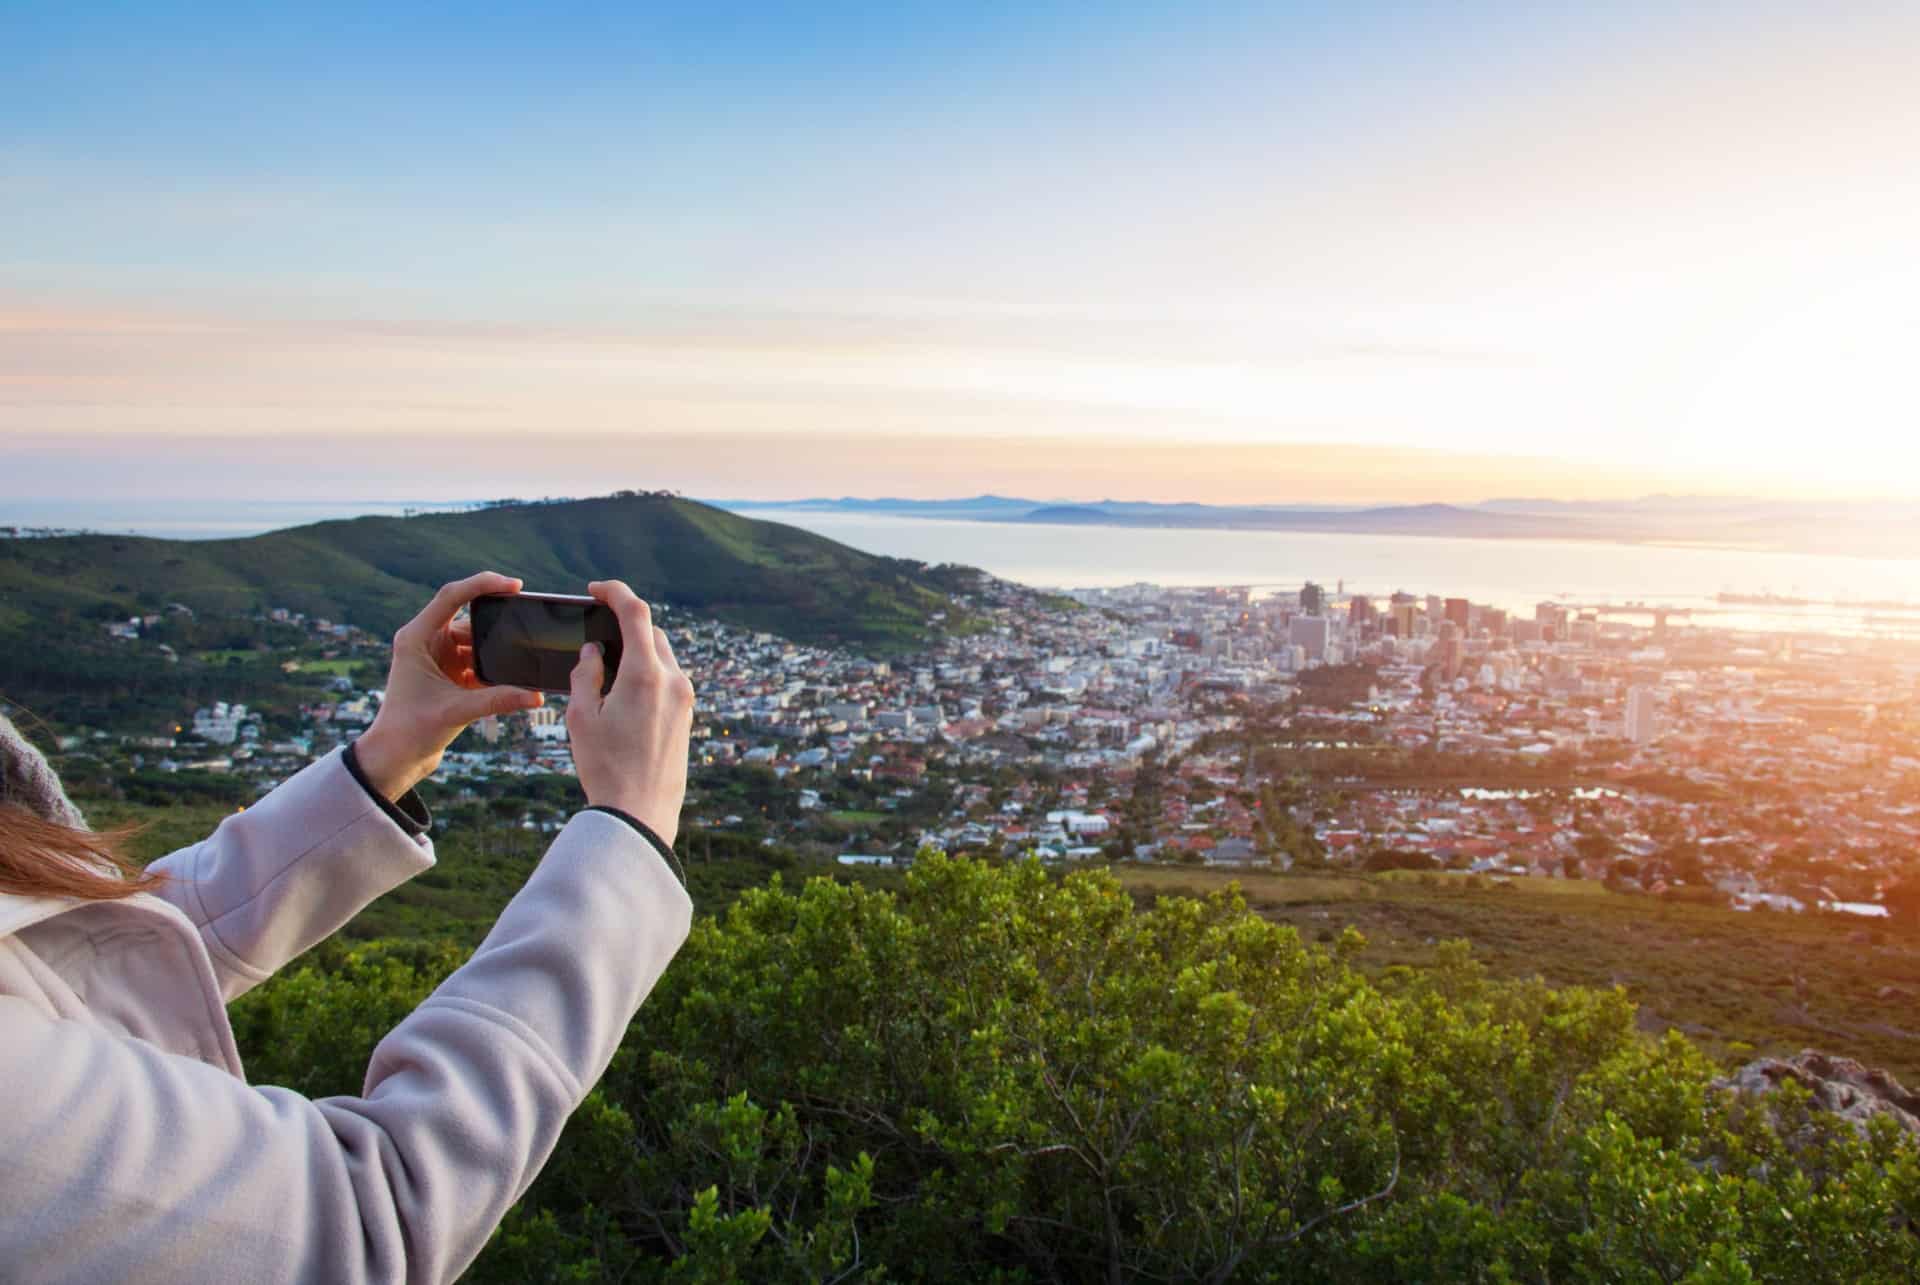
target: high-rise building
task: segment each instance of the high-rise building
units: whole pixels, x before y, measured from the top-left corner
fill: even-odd
[[[1464,665],[1464,643],[1463,632],[1452,619],[1448,619],[1441,622],[1437,644],[1439,655],[1438,662],[1445,680],[1451,682],[1459,677]]]
[[[1464,638],[1469,634],[1471,623],[1471,607],[1468,599],[1462,598],[1447,598],[1444,603],[1443,616],[1445,620],[1454,624]]]
[[[1649,687],[1637,685],[1630,688],[1626,700],[1624,727],[1626,739],[1637,745],[1650,744],[1659,734],[1659,719],[1655,692]]]
[[[1377,613],[1371,599],[1364,595],[1357,595],[1349,601],[1349,626],[1357,634],[1362,634],[1371,629],[1377,617]]]
[[[1296,616],[1289,623],[1289,642],[1304,649],[1306,656],[1314,661],[1326,658],[1330,636],[1330,622],[1325,616]]]
[[[1325,599],[1324,589],[1316,583],[1310,581],[1305,583],[1300,592],[1300,605],[1302,613],[1309,616],[1320,616],[1324,613]]]
[[[1410,600],[1406,602],[1397,602],[1393,605],[1391,618],[1396,636],[1402,639],[1412,639],[1415,635],[1419,609],[1415,603]]]
[[[1537,605],[1535,611],[1535,620],[1541,626],[1542,636],[1545,641],[1552,642],[1564,641],[1567,637],[1568,609],[1559,604],[1550,602],[1544,602]]]

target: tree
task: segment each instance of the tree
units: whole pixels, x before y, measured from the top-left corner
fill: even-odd
[[[1881,899],[1893,917],[1910,922],[1920,922],[1920,878],[1909,875],[1902,877],[1882,890]]]
[[[1428,871],[1435,869],[1435,863],[1432,857],[1425,853],[1408,849],[1397,849],[1382,845],[1376,845],[1368,850],[1362,863],[1365,870],[1374,871],[1407,870]]]
[[[1682,842],[1670,845],[1655,856],[1655,861],[1664,866],[1669,878],[1690,884],[1701,884],[1707,881],[1706,867],[1698,849],[1691,844]]]

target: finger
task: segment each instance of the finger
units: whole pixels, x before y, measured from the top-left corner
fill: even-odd
[[[463,645],[448,631],[442,631],[431,640],[428,647],[429,654],[439,672],[456,683],[467,684],[462,681],[462,672],[470,672],[474,665],[473,648],[469,645]]]
[[[677,702],[690,711],[696,698],[692,683],[688,677],[681,669],[672,651],[671,645],[664,631],[656,628],[655,633],[656,647],[662,659],[662,664],[668,675],[667,690],[672,700]]]
[[[656,626],[653,630],[656,654],[662,663],[670,669],[678,671],[680,667],[667,635],[664,630]]]
[[[463,579],[445,584],[405,628],[428,637],[434,636],[451,624],[459,610],[476,597],[486,594],[518,593],[523,581],[494,572],[481,572]]]
[[[442,631],[429,641],[428,650],[443,670],[457,667],[462,664],[470,664],[473,651],[470,639],[464,640],[449,631]]]
[[[593,581],[588,587],[590,594],[613,610],[620,625],[623,647],[620,671],[615,681],[629,672],[640,673],[658,660],[654,650],[651,610],[622,580]]]
[[[513,687],[489,686],[462,693],[459,708],[464,721],[470,722],[489,715],[504,715],[536,708],[544,704],[544,695],[538,691]]]
[[[457,644],[461,646],[470,646],[472,641],[472,626],[470,618],[462,616],[455,619],[448,627],[446,634]]]
[[[576,706],[583,710],[597,710],[603,698],[601,692],[604,679],[604,665],[599,644],[590,642],[583,645],[579,659],[571,674],[571,685],[569,711],[570,716]]]

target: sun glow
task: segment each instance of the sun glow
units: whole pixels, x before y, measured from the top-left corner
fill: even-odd
[[[1915,494],[1920,485],[1920,276],[1908,268],[1787,302],[1755,318],[1719,361],[1708,363],[1684,419],[1686,451],[1697,466],[1738,474],[1763,472],[1795,477],[1807,493]]]

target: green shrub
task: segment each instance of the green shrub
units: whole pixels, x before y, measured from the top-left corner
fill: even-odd
[[[1894,1281],[1919,1275],[1920,1147],[1889,1125],[1860,1136],[1790,1093],[1763,1105],[1712,1093],[1709,1061],[1682,1037],[1643,1038],[1623,993],[1490,980],[1463,943],[1448,943],[1431,969],[1393,969],[1372,983],[1347,966],[1365,940],[1349,932],[1331,955],[1249,912],[1236,893],[1139,905],[1103,870],[1051,878],[1033,863],[999,866],[928,855],[893,892],[821,879],[744,891],[722,919],[704,919],[640,1014],[604,1082],[572,1121],[552,1162],[474,1269],[474,1280],[783,1281],[851,1280]],[[276,981],[235,1007],[248,1054],[295,1086],[328,1091],[361,1068],[374,1040],[452,964],[454,954],[416,947],[363,949]]]

